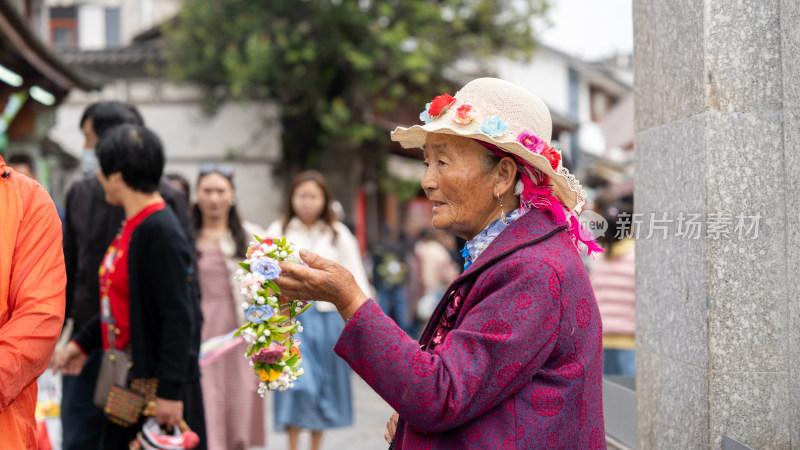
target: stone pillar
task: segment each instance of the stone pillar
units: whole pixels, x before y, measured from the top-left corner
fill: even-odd
[[[725,435],[755,449],[800,449],[800,173],[800,4],[795,0],[638,0],[634,1],[636,136],[635,208],[641,223],[637,245],[637,403],[638,449],[720,449]],[[700,237],[688,228],[701,223]],[[751,225],[758,222],[757,238]]]

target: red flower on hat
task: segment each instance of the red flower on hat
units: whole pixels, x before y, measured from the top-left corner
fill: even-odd
[[[428,111],[429,114],[432,119],[436,119],[439,115],[446,111],[448,107],[454,103],[456,99],[448,94],[444,94],[434,98]]]
[[[554,148],[546,145],[544,149],[540,154],[546,158],[549,162],[554,171],[558,172],[558,167],[561,160],[561,156]]]

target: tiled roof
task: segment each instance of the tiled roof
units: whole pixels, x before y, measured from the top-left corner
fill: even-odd
[[[59,55],[66,64],[84,66],[110,65],[125,64],[138,64],[148,62],[159,61],[161,57],[159,49],[155,46],[147,44],[141,44],[136,43],[125,47],[108,48],[99,50],[90,50],[62,49],[58,50]]]

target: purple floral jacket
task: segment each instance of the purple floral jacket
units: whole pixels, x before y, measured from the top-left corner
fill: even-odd
[[[536,448],[605,449],[604,423],[602,409],[602,356],[600,315],[586,271],[566,232],[540,211],[532,210],[507,227],[463,274],[451,284],[429,322],[419,344],[411,339],[371,300],[364,304],[347,324],[334,349],[402,417],[395,438],[395,449],[531,449]]]

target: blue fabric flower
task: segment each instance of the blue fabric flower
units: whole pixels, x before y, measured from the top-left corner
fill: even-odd
[[[509,128],[509,124],[501,119],[499,116],[494,115],[486,118],[479,128],[478,131],[487,135],[491,137],[495,137],[500,136],[506,133]]]
[[[268,280],[272,280],[278,277],[281,271],[277,261],[271,258],[263,257],[252,263],[250,268],[252,273],[261,275]]]
[[[274,313],[274,309],[268,305],[252,305],[245,310],[245,316],[248,321],[254,323],[259,324],[264,322],[268,320]]]
[[[419,116],[420,120],[427,124],[431,123],[433,120],[429,114],[429,109],[432,103],[433,102],[426,103],[425,110],[421,112]]]

